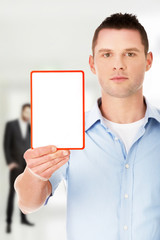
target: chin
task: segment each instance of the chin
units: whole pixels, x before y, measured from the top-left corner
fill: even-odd
[[[125,93],[127,92],[123,93],[125,92],[121,93],[123,92],[106,92],[104,93],[112,97],[117,98],[126,98],[131,96],[132,95],[134,94],[130,92]]]

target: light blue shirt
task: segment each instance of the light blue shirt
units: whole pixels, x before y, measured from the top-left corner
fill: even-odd
[[[160,111],[153,107],[147,101],[147,107],[144,124],[141,128],[136,137],[132,146],[127,154],[123,143],[105,126],[98,104],[90,111],[86,113],[85,150],[72,150],[69,162],[54,173],[50,179],[52,186],[53,193],[62,179],[66,179],[67,189],[67,240],[160,240]]]

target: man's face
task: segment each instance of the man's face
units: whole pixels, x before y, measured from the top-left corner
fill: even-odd
[[[97,75],[101,86],[102,92],[102,97],[104,93],[105,94],[115,97],[120,98],[124,98],[142,91],[142,87],[144,78],[145,71],[149,70],[151,66],[152,62],[152,53],[148,53],[146,57],[144,51],[144,46],[141,41],[140,33],[136,30],[124,29],[119,30],[115,29],[102,29],[99,33],[96,45],[94,51],[94,57],[91,55],[89,61],[92,72]]]
[[[22,119],[27,122],[30,122],[30,107],[25,107],[22,112]]]

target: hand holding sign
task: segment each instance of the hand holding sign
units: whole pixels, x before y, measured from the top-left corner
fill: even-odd
[[[33,149],[30,149],[25,152],[24,157],[26,161],[27,167],[33,175],[44,181],[46,181],[51,177],[53,173],[68,161],[69,159],[70,152],[67,150],[57,150],[55,146],[44,146],[46,147],[41,147]]]

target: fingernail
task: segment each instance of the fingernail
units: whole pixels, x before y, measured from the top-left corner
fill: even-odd
[[[63,154],[64,156],[68,155],[68,151],[65,151],[64,149]]]
[[[56,150],[56,149],[53,145],[52,150],[54,153]]]

